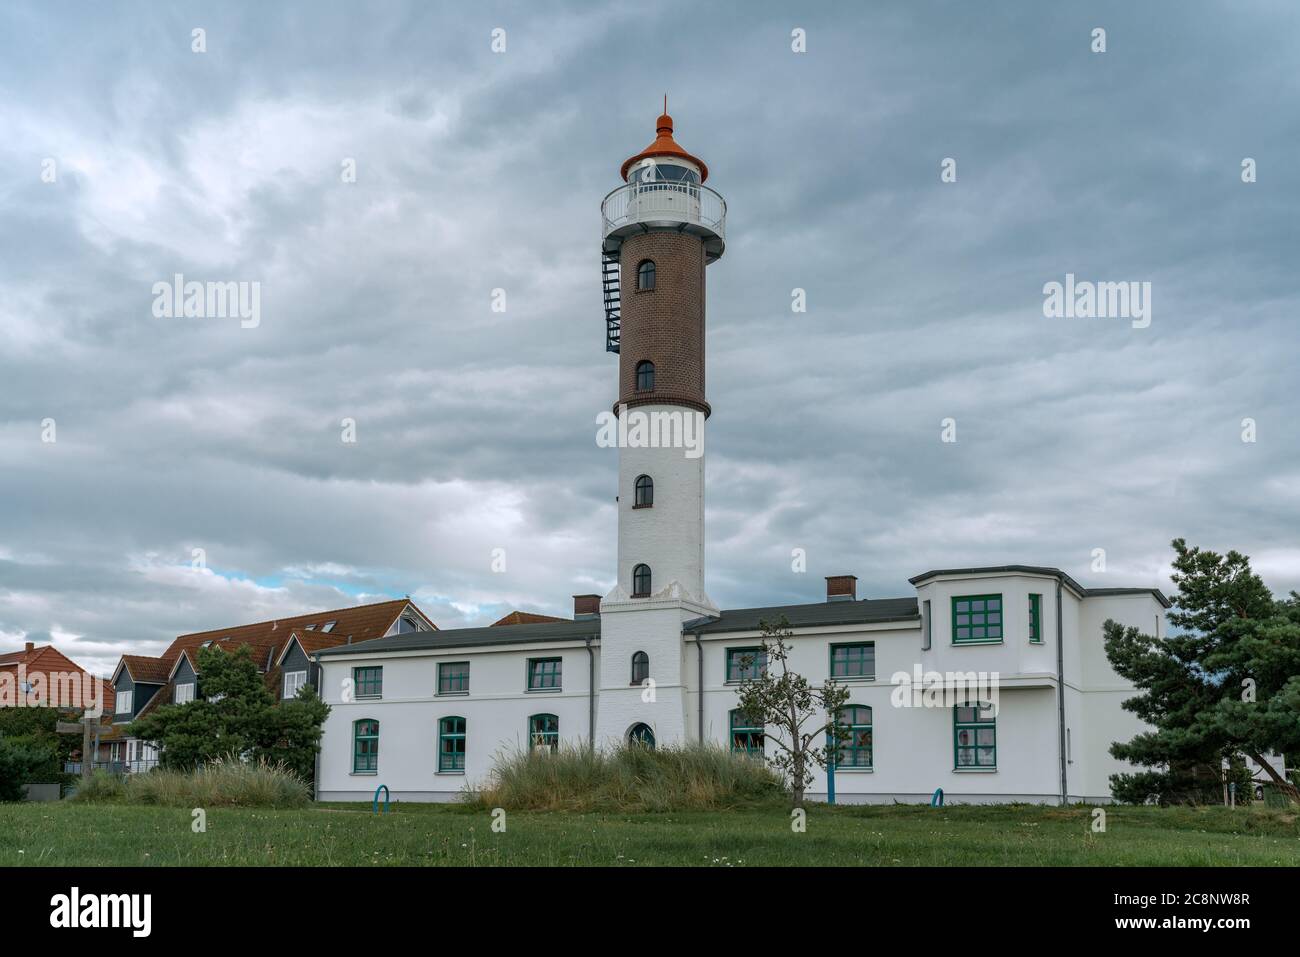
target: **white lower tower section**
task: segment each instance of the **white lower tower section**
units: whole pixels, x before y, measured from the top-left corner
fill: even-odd
[[[683,622],[719,612],[704,591],[704,415],[678,405],[643,405],[622,411],[627,417],[643,414],[653,421],[655,414],[693,418],[694,452],[682,447],[620,447],[618,514],[618,583],[601,601],[601,646],[596,744],[606,746],[626,740],[631,730],[642,723],[651,729],[656,745],[685,743],[688,731],[685,647],[682,637]],[[633,570],[642,563],[651,569],[650,595],[633,597]],[[637,508],[634,484],[644,474],[654,482],[653,505]],[[633,656],[639,651],[649,656],[649,682],[633,683]]]

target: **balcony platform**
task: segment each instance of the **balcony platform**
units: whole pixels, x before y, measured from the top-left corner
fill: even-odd
[[[725,228],[726,204],[722,197],[709,187],[694,183],[666,182],[643,183],[635,181],[616,188],[602,200],[602,250],[607,253],[617,253],[627,236],[658,230],[674,231],[698,236],[703,238],[707,262],[712,262],[721,257],[725,248]]]

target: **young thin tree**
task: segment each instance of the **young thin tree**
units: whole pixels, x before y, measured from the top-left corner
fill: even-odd
[[[775,753],[763,755],[769,763],[788,778],[792,789],[792,808],[803,808],[805,789],[812,780],[814,767],[826,768],[829,753],[822,743],[828,739],[831,750],[838,748],[842,733],[835,720],[849,698],[849,688],[828,678],[821,687],[816,687],[805,677],[790,670],[788,639],[794,637],[788,621],[783,615],[776,623],[760,622],[762,650],[747,655],[744,663],[747,674],[738,688],[739,708],[755,726],[763,726],[765,742],[775,745]]]

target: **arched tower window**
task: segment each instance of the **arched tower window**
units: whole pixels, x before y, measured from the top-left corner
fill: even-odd
[[[636,365],[636,387],[637,391],[649,391],[654,389],[655,375],[655,367],[653,362],[647,360],[643,360]]]
[[[654,495],[654,483],[650,476],[642,474],[635,479],[635,486],[634,507],[653,507]]]
[[[638,651],[632,656],[631,667],[631,684],[636,685],[640,685],[649,678],[649,657],[644,651]]]
[[[652,729],[647,725],[643,723],[637,723],[630,728],[627,737],[629,745],[644,747],[651,750],[655,749],[655,737]]]
[[[656,265],[654,261],[648,259],[641,262],[638,267],[637,276],[637,286],[638,290],[652,290],[655,288],[656,272]]]
[[[651,589],[651,568],[645,564],[637,564],[633,570],[632,577],[633,597],[644,597],[649,596]]]

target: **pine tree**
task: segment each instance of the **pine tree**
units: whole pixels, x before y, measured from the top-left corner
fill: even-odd
[[[200,649],[197,661],[203,696],[185,704],[164,704],[146,716],[135,720],[126,730],[130,736],[155,743],[161,748],[160,762],[164,767],[190,769],[219,758],[266,759],[273,763],[282,762],[310,783],[323,727],[329,709],[309,686],[301,689],[297,697],[277,704],[245,645],[231,653],[215,647]]]
[[[1244,754],[1252,758],[1283,793],[1300,802],[1300,791],[1264,758],[1268,752],[1292,753],[1300,749],[1300,595],[1277,601],[1259,576],[1251,570],[1248,557],[1232,550],[1225,555],[1188,547],[1183,539],[1176,539],[1173,577],[1179,592],[1168,618],[1178,632],[1159,639],[1108,620],[1103,627],[1106,653],[1116,672],[1143,691],[1123,705],[1154,728],[1111,746],[1112,756],[1156,771],[1111,776],[1115,796],[1133,800],[1146,790],[1172,794],[1194,785],[1197,769],[1211,769],[1215,786],[1222,761]]]

